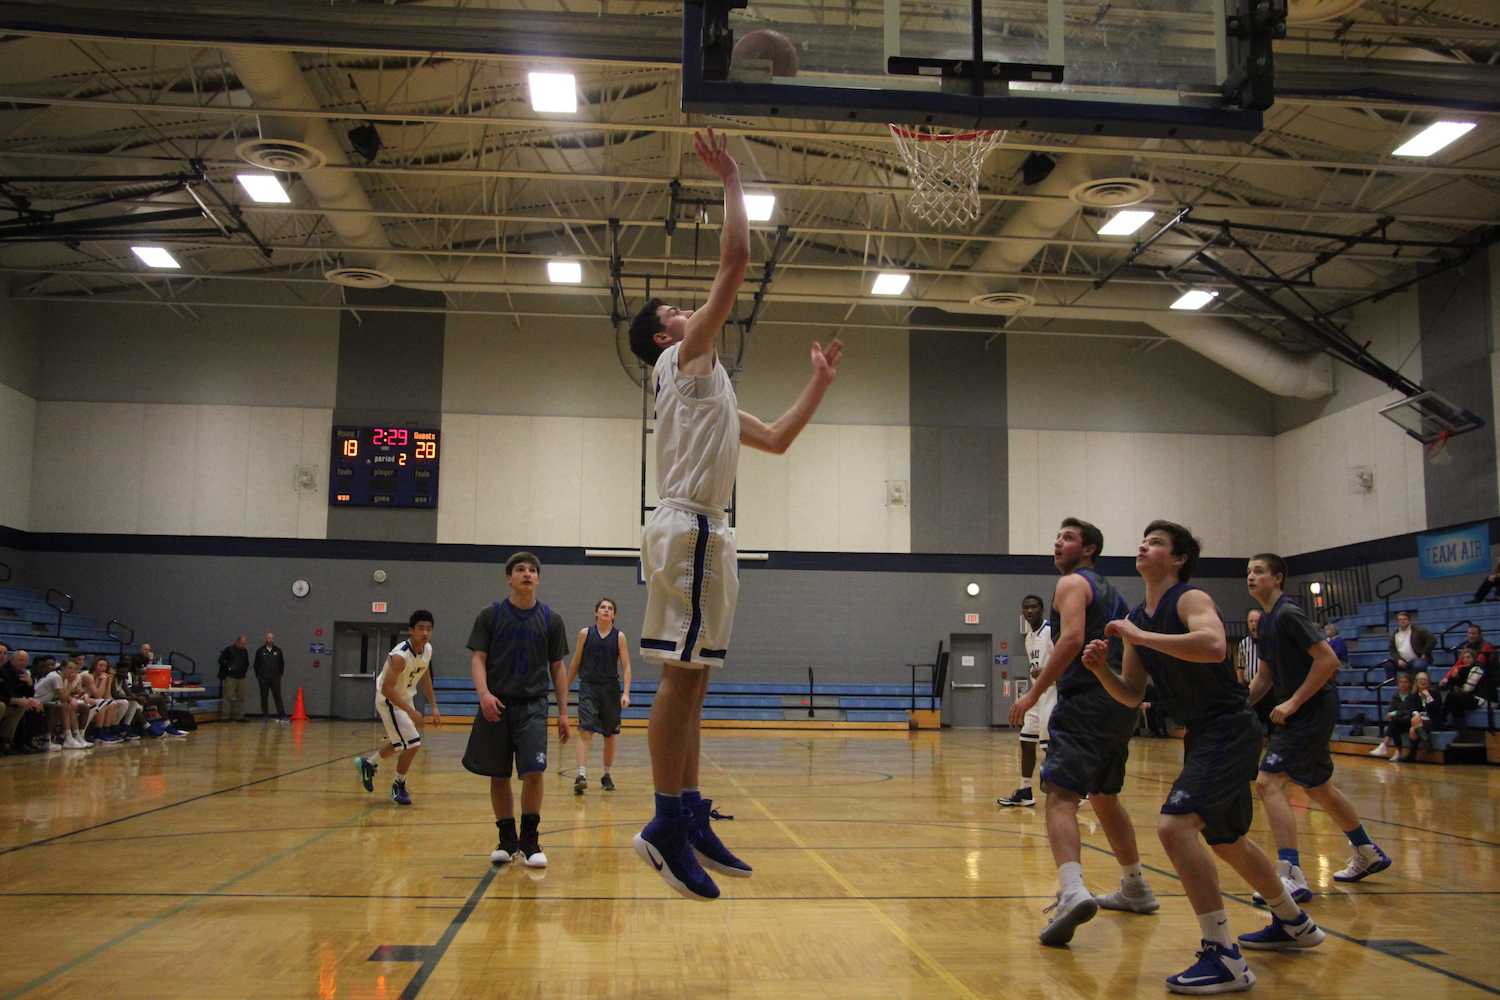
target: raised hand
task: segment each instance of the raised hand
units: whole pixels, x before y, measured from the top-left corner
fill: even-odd
[[[815,376],[819,378],[826,383],[831,383],[836,378],[838,366],[841,360],[843,344],[840,339],[836,338],[825,348],[815,340],[811,347],[811,362]]]
[[[1105,640],[1093,640],[1087,644],[1082,654],[1083,665],[1092,672],[1096,674],[1109,669],[1108,653],[1110,648]]]
[[[727,152],[727,137],[718,135],[711,128],[695,133],[693,138],[695,150],[706,166],[724,182],[738,177],[739,169],[737,162]]]

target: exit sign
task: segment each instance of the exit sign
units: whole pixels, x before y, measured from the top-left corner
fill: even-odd
[[[976,625],[980,624],[980,615],[977,613],[964,613],[964,623],[967,625]]]
[[[383,614],[388,612],[388,602],[380,601],[371,602],[371,612],[377,614]]]

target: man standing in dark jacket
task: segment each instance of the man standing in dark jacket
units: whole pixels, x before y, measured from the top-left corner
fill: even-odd
[[[247,637],[241,633],[234,642],[221,651],[218,662],[219,666],[218,676],[222,685],[223,712],[221,716],[224,721],[243,722],[245,718],[243,704],[245,699],[249,661]]]
[[[276,719],[277,723],[287,723],[287,719],[282,695],[281,682],[285,667],[284,653],[274,642],[274,634],[269,631],[265,633],[263,645],[257,649],[254,659],[254,671],[259,682],[260,698],[263,718],[269,717],[268,704],[268,696],[274,696],[277,712]]]

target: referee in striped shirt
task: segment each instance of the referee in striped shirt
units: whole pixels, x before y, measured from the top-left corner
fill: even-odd
[[[1258,627],[1263,612],[1259,609],[1251,609],[1246,618],[1248,634],[1239,644],[1235,655],[1234,666],[1236,677],[1239,683],[1248,687],[1259,669],[1259,661],[1257,644],[1258,636]],[[1270,725],[1269,714],[1274,706],[1270,697],[1263,697],[1260,702],[1252,706],[1260,720],[1263,731],[1269,732]]]

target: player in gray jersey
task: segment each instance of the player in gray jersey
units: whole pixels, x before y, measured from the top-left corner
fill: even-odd
[[[722,667],[727,657],[738,591],[736,552],[724,511],[733,493],[740,444],[775,454],[783,453],[803,430],[836,377],[843,344],[811,345],[812,378],[790,408],[771,424],[738,408],[734,388],[715,351],[715,341],[731,313],[749,260],[748,226],[737,162],[726,152],[726,142],[709,131],[693,138],[699,159],[724,183],[725,203],[718,272],[703,308],[687,311],[655,298],[647,301],[630,327],[631,350],[652,367],[659,504],[643,527],[641,553],[648,599],[639,646],[644,660],[662,664],[662,678],[653,701],[648,732],[657,814],[634,840],[635,851],[678,893],[697,899],[716,899],[720,891],[702,867],[745,878],[752,868],[725,847],[709,824],[717,816],[698,788],[701,720],[711,667]]]

